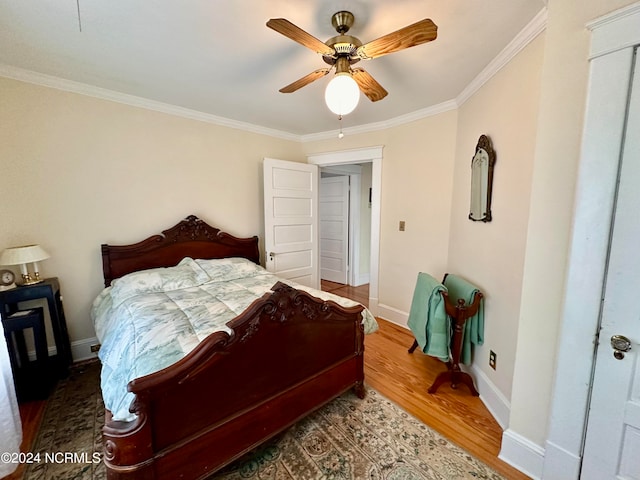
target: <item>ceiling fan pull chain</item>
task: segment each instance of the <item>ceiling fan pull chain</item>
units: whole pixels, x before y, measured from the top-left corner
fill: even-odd
[[[76,0],[77,6],[77,11],[78,21],[79,31],[82,32],[82,27],[80,9],[80,0]]]
[[[338,115],[339,123],[340,123],[340,127],[338,137],[338,139],[342,139],[344,136],[342,129],[342,115]]]

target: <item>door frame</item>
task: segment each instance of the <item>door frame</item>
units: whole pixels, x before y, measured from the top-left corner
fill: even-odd
[[[369,309],[375,317],[378,313],[379,291],[379,266],[380,232],[381,221],[380,217],[381,207],[381,195],[383,146],[373,146],[369,147],[340,151],[311,154],[307,156],[307,162],[322,167],[366,163],[372,163],[372,185],[371,208],[371,242],[369,292]]]
[[[579,479],[595,357],[594,339],[600,323],[601,298],[604,286],[606,261],[608,253],[615,198],[634,45],[640,44],[640,2],[595,19],[586,26],[591,31],[590,64],[590,75],[576,191],[575,209],[565,292],[565,302],[557,352],[558,359],[545,452],[542,478]]]

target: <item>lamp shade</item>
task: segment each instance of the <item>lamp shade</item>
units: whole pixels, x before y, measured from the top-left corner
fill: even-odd
[[[25,246],[13,247],[5,249],[0,256],[0,265],[18,265],[36,262],[49,258],[50,256],[43,248],[38,245],[27,245]]]
[[[329,109],[337,115],[346,115],[352,112],[358,104],[360,96],[360,91],[358,85],[349,73],[345,72],[341,73],[337,73],[327,86],[325,92],[325,101]]]

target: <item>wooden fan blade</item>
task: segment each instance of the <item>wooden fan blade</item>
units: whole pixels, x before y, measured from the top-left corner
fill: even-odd
[[[356,55],[362,59],[369,59],[374,58],[415,46],[434,40],[437,36],[437,26],[429,19],[424,19],[418,22],[386,35],[361,46],[357,50]]]
[[[271,19],[265,24],[270,28],[283,35],[312,50],[322,55],[333,56],[335,52],[333,48],[328,46],[316,38],[287,20],[282,18],[277,18],[275,19]]]
[[[361,91],[373,102],[383,99],[389,93],[367,72],[360,68],[352,69],[352,76],[358,85]]]
[[[323,69],[319,69],[307,75],[284,87],[279,90],[282,93],[291,93],[309,84],[318,79],[323,77],[329,73],[330,69],[328,67]]]

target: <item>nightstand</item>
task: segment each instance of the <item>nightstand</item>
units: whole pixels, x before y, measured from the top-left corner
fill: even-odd
[[[18,303],[38,299],[46,299],[57,353],[50,361],[55,363],[55,370],[60,378],[68,375],[68,368],[72,361],[71,351],[58,278],[53,277],[36,284],[21,286],[0,292],[0,312],[6,317],[19,310]]]
[[[19,310],[1,319],[7,344],[17,397],[19,402],[46,399],[57,379],[53,357],[49,357],[45,327],[43,307],[24,310]],[[27,350],[27,345],[25,339],[25,333],[30,331],[35,349],[35,359],[31,359]]]

